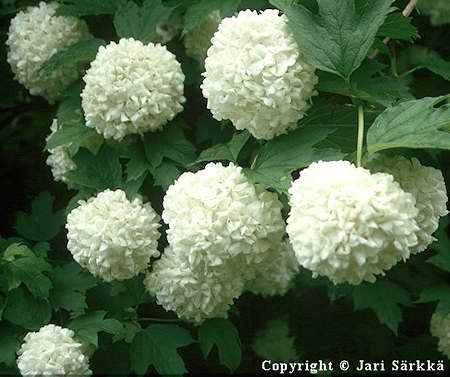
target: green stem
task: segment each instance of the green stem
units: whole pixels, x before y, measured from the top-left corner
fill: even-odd
[[[176,318],[174,319],[157,318],[153,317],[145,317],[143,318],[138,318],[139,321],[147,321],[164,322],[180,322],[181,320]]]
[[[358,130],[357,151],[357,166],[359,167],[361,166],[362,152],[363,146],[364,126],[364,110],[362,105],[361,104],[358,108]]]
[[[413,73],[418,70],[422,69],[423,67],[424,66],[421,65],[417,66],[399,75],[398,78],[401,79]]]

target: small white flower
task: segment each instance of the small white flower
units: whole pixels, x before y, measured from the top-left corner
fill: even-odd
[[[359,284],[363,281],[375,282],[377,274],[383,274],[401,259],[406,260],[410,255],[410,248],[417,246],[417,235],[418,227],[415,220],[418,213],[413,195],[403,191],[398,183],[394,181],[392,175],[381,173],[371,174],[369,170],[355,167],[347,161],[339,161],[321,162],[312,164],[300,173],[300,177],[294,181],[289,191],[291,210],[288,219],[287,230],[299,264],[312,271],[314,277],[321,275],[326,276],[336,283],[347,282],[351,284]]]
[[[243,279],[230,268],[223,266],[219,272],[214,271],[200,270],[193,271],[186,259],[179,253],[174,253],[172,249],[168,246],[160,259],[153,263],[153,269],[145,278],[144,284],[149,293],[155,295],[158,304],[163,306],[168,311],[173,310],[179,318],[198,323],[208,318],[227,317],[227,313],[235,298],[239,297],[243,290]]]
[[[148,39],[154,44],[158,43],[163,45],[168,43],[170,41],[182,30],[183,26],[181,17],[177,13],[176,15],[171,16],[168,20],[158,23],[156,27],[154,32],[152,33]]]
[[[450,2],[447,0],[420,0],[418,3],[418,8],[424,12],[424,13],[430,17],[431,24],[434,26],[439,26],[445,24],[450,23]]]
[[[204,97],[208,100],[207,105],[216,120],[229,119],[237,129],[248,129],[256,138],[269,139],[295,128],[298,120],[302,118],[310,105],[308,100],[315,94],[314,87],[318,80],[313,67],[306,62],[287,24],[287,19],[284,15],[280,16],[278,10],[268,9],[259,14],[255,11],[247,10],[239,12],[237,16],[223,19],[212,39],[212,44],[207,53],[205,64],[204,80],[201,86]]]
[[[48,150],[49,154],[50,154],[46,160],[46,164],[51,167],[51,170],[55,181],[60,181],[65,183],[69,183],[68,179],[64,175],[68,172],[76,169],[77,167],[70,157],[67,150],[71,143],[67,143]],[[50,126],[51,132],[46,139],[47,143],[50,138],[59,128],[57,119],[55,118],[52,123],[51,128]]]
[[[219,163],[209,163],[205,168],[194,173],[188,172],[184,173],[168,189],[163,201],[164,208],[162,218],[169,226],[167,233],[168,240],[175,253],[183,254],[193,268],[205,266],[218,268],[230,259],[235,260],[235,269],[242,269],[243,274],[254,273],[253,269],[246,268],[253,263],[258,263],[264,259],[265,252],[275,245],[279,244],[284,233],[285,225],[281,215],[282,205],[275,193],[269,192],[259,185],[252,185],[243,174],[241,168],[231,164],[227,168]]]
[[[416,207],[419,211],[416,220],[420,230],[417,232],[418,240],[418,245],[411,249],[411,253],[417,253],[423,251],[436,239],[431,235],[438,229],[440,217],[445,216],[448,212],[446,206],[448,200],[445,182],[441,171],[432,167],[422,166],[420,162],[415,157],[410,160],[401,156],[389,157],[382,154],[377,154],[368,162],[367,167],[373,172],[381,172],[391,174],[400,185],[404,191],[412,194],[416,200]]]
[[[438,350],[450,359],[450,314],[444,315],[436,311],[432,316],[430,323],[430,331],[433,336],[439,338],[438,345]]]
[[[123,139],[126,135],[159,130],[182,110],[185,99],[183,92],[184,75],[176,58],[165,46],[151,43],[146,45],[131,38],[127,39],[123,38],[118,43],[112,42],[105,47],[101,45],[95,58],[83,79],[87,83],[81,95],[87,126],[95,129],[106,138]]]
[[[205,17],[204,21],[198,26],[185,35],[184,42],[186,50],[186,54],[194,59],[203,67],[207,55],[207,51],[211,45],[211,39],[217,30],[220,23],[221,19],[219,11],[214,11]]]
[[[254,266],[248,266],[248,268],[254,268],[256,272],[256,277],[246,282],[246,289],[255,294],[265,296],[284,295],[290,287],[293,278],[300,269],[290,242],[287,240],[267,252],[264,260],[260,263]]]
[[[61,90],[65,88],[79,77],[82,71],[82,67],[79,63],[71,64],[66,64],[62,67],[57,69],[48,77],[41,77],[39,71],[43,63],[56,53],[65,49],[71,45],[89,37],[89,33],[85,22],[74,17],[54,16],[58,3],[54,2],[48,3],[40,2],[38,6],[26,8],[24,11],[20,11],[11,21],[6,43],[8,47],[7,61],[10,65],[16,80],[26,87],[32,95],[41,95],[51,102],[57,98]]]
[[[121,190],[112,191],[108,189],[85,201],[79,201],[79,206],[71,211],[68,216],[66,226],[68,233],[68,249],[79,264],[89,270],[93,275],[98,276],[106,281],[128,279],[146,270],[151,257],[158,257],[157,242],[160,236],[158,229],[160,219],[149,203],[143,203],[141,198],[137,197],[131,201],[127,199],[125,193]]]
[[[299,361],[300,358],[295,348],[295,338],[290,334],[290,330],[287,318],[283,317],[268,321],[263,329],[261,329],[256,333],[253,341],[251,347],[253,350],[260,358],[277,362]]]
[[[17,363],[20,372],[22,376],[31,375],[36,376],[47,375],[76,375],[80,376],[91,375],[92,371],[89,368],[89,360],[83,353],[83,345],[73,339],[74,333],[72,330],[52,324],[43,327],[37,332],[31,332],[27,333],[21,346],[17,353],[18,354]]]

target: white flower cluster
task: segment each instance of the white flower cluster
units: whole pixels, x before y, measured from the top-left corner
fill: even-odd
[[[52,324],[43,327],[37,332],[28,332],[24,338],[24,342],[18,351],[17,366],[22,376],[31,375],[35,376],[48,375],[76,375],[81,376],[90,375],[93,373],[89,368],[89,360],[83,353],[83,345],[73,339],[74,331]]]
[[[373,172],[381,172],[391,174],[400,185],[403,190],[413,195],[416,200],[416,207],[419,211],[416,220],[420,230],[417,233],[418,241],[418,245],[411,249],[411,253],[417,253],[423,251],[436,239],[431,235],[438,229],[440,217],[448,214],[446,204],[448,200],[445,182],[441,171],[432,167],[422,166],[420,162],[415,158],[408,160],[407,158],[400,156],[389,157],[382,154],[377,154],[365,165]]]
[[[72,160],[69,155],[67,150],[71,143],[67,143],[48,150],[49,154],[50,154],[46,160],[46,164],[51,167],[51,170],[55,181],[60,181],[68,184],[68,179],[64,175],[68,172],[76,169],[76,164]],[[57,119],[55,118],[52,123],[50,128],[52,132],[47,136],[46,140],[47,142],[50,138],[59,128]]]
[[[318,80],[313,67],[306,62],[287,24],[287,19],[284,15],[280,16],[278,10],[268,9],[259,14],[255,11],[247,10],[239,12],[237,16],[223,19],[212,39],[212,46],[208,49],[205,65],[204,80],[201,86],[204,96],[208,101],[207,105],[216,120],[229,119],[237,129],[248,129],[256,138],[269,139],[281,134],[286,133],[288,129],[296,127],[297,121],[302,118],[309,107],[309,99],[315,94],[314,87]]]
[[[218,163],[209,163],[204,169],[194,173],[188,172],[181,175],[178,179],[166,192],[162,217],[169,226],[167,235],[170,246],[158,261],[153,264],[153,271],[146,277],[146,286],[148,291],[156,296],[157,302],[169,310],[174,310],[179,317],[198,322],[206,318],[223,317],[235,298],[241,294],[246,280],[253,279],[259,274],[267,273],[266,266],[270,264],[269,258],[284,259],[277,255],[285,227],[281,214],[281,204],[274,193],[270,193],[258,185],[250,184],[242,172],[241,168],[231,164],[227,168]],[[266,294],[270,294],[274,291],[284,291],[287,277],[280,277],[275,288],[266,292],[265,287],[257,287]],[[287,272],[288,267],[277,268]]]
[[[149,203],[143,204],[141,197],[136,197],[133,201],[129,201],[122,190],[112,191],[108,189],[85,201],[79,201],[79,206],[71,211],[68,216],[66,226],[68,233],[68,249],[79,264],[89,270],[92,274],[101,278],[106,281],[129,279],[147,269],[150,258],[160,256],[157,247],[157,242],[160,236],[158,229],[160,219]]]
[[[55,2],[48,3],[40,2],[38,6],[27,8],[23,11],[18,12],[11,22],[6,43],[9,48],[7,58],[16,79],[29,90],[30,94],[43,96],[52,102],[57,98],[61,90],[77,79],[81,75],[82,67],[78,64],[66,64],[62,67],[57,69],[48,77],[41,77],[39,71],[43,63],[56,53],[81,40],[88,38],[89,34],[86,23],[74,17],[53,16],[59,4]]]
[[[195,173],[188,172],[181,175],[175,183],[169,187],[163,201],[164,210],[161,217],[169,226],[166,236],[175,253],[184,253],[193,269],[205,265],[213,267],[220,266],[232,258],[243,257],[244,263],[257,263],[262,260],[266,251],[274,244],[280,242],[284,232],[284,223],[281,216],[282,205],[275,194],[267,191],[262,186],[250,184],[240,168],[232,164],[226,167],[219,163],[208,163],[205,168]]]
[[[246,289],[252,293],[264,296],[284,295],[290,287],[293,277],[299,272],[299,265],[296,259],[292,246],[288,240],[286,240],[276,247],[273,248],[268,251],[264,260],[255,266],[256,276],[252,279],[246,282]]]
[[[445,315],[436,311],[432,316],[430,323],[430,331],[433,336],[439,338],[438,345],[438,350],[450,359],[450,313]]]
[[[410,257],[410,248],[418,245],[417,232],[419,228],[415,220],[418,213],[413,195],[405,192],[391,175],[382,173],[371,174],[368,169],[358,168],[346,161],[321,162],[312,164],[300,173],[300,177],[294,181],[289,191],[291,210],[288,219],[287,230],[299,264],[312,271],[314,276],[325,275],[335,283],[347,282],[351,284],[358,284],[364,281],[374,282],[376,274],[383,274],[400,260]]]
[[[181,104],[185,102],[183,91],[184,75],[176,58],[165,46],[151,43],[146,45],[132,38],[127,39],[123,38],[118,43],[112,42],[105,47],[101,45],[95,58],[83,79],[87,83],[81,94],[83,108],[86,120],[86,125],[95,129],[106,138],[113,138],[121,141],[126,135],[158,130],[184,108]]]
[[[162,305],[167,310],[174,310],[180,318],[198,323],[207,318],[225,317],[234,299],[240,296],[243,290],[243,279],[238,277],[235,271],[227,266],[220,271],[212,271],[205,273],[193,272],[186,258],[181,253],[175,253],[169,246],[164,252],[160,260],[153,263],[153,271],[146,276],[144,283],[148,291],[156,295],[158,304]]]
[[[184,43],[186,50],[186,54],[194,59],[203,67],[207,55],[207,51],[211,45],[211,40],[214,34],[218,29],[221,19],[219,11],[214,11],[207,16],[201,24],[186,34],[184,39]]]
[[[290,330],[287,318],[281,317],[268,321],[263,329],[259,330],[255,335],[254,339],[251,346],[256,355],[263,359],[279,362],[298,361],[300,358],[295,348],[295,338],[290,334]]]
[[[419,9],[421,10],[430,17],[431,24],[434,26],[439,26],[450,22],[450,2],[447,0],[420,0],[418,4]]]

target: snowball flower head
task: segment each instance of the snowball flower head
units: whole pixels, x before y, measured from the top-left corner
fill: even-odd
[[[201,86],[204,96],[208,101],[207,105],[216,120],[229,119],[237,129],[248,129],[256,138],[269,139],[281,134],[286,133],[288,129],[296,127],[297,121],[302,118],[309,107],[309,99],[315,93],[314,86],[318,80],[313,67],[308,64],[301,53],[287,24],[287,19],[284,15],[280,16],[278,10],[268,9],[259,14],[255,11],[245,10],[232,17],[223,19],[212,39],[212,46],[208,49],[205,65],[204,80]]]
[[[95,59],[83,78],[86,84],[81,94],[83,108],[86,120],[86,125],[95,129],[106,138],[123,139],[126,135],[158,130],[183,109],[182,104],[185,100],[183,93],[184,75],[176,58],[165,46],[151,43],[146,45],[132,38],[128,39],[122,38],[118,43],[112,42],[105,47],[100,47]]]
[[[284,295],[290,287],[293,278],[300,269],[290,242],[287,240],[267,252],[265,259],[254,267],[256,271],[256,276],[252,279],[246,282],[246,289],[255,294],[265,296]]]
[[[430,17],[431,24],[434,26],[439,26],[450,22],[450,2],[447,0],[420,0],[418,4],[419,9],[423,11],[427,15]]]
[[[203,270],[193,271],[186,259],[179,253],[175,253],[169,246],[160,259],[152,264],[153,269],[145,278],[144,284],[148,292],[156,296],[157,303],[162,306],[168,311],[173,310],[179,318],[198,323],[208,318],[227,318],[227,313],[235,298],[239,297],[243,290],[243,280],[229,268],[222,268],[219,273]]]
[[[46,160],[46,164],[51,167],[51,170],[55,181],[60,181],[66,183],[70,182],[64,175],[68,172],[76,169],[77,165],[73,162],[68,153],[68,149],[71,143],[67,143],[48,150],[49,154],[50,154]],[[57,119],[55,118],[52,123],[50,128],[51,132],[46,139],[47,142],[59,128]]]
[[[88,269],[92,274],[101,278],[106,281],[130,279],[146,269],[152,256],[159,256],[157,249],[157,242],[160,236],[158,229],[160,217],[152,208],[149,203],[143,203],[141,198],[137,197],[131,201],[127,199],[125,193],[121,190],[112,191],[108,189],[85,201],[79,201],[79,206],[72,210],[67,217],[66,227],[68,231],[68,248],[77,262],[82,266]]]
[[[69,63],[57,69],[48,77],[42,77],[39,72],[42,65],[54,54],[83,39],[87,39],[89,35],[86,23],[74,17],[54,16],[58,3],[54,2],[48,3],[40,2],[38,6],[29,7],[22,11],[18,12],[11,22],[6,43],[8,47],[7,60],[17,80],[29,90],[30,94],[43,96],[52,103],[61,91],[80,76],[82,71],[82,65]]]
[[[24,338],[24,341],[17,353],[18,354],[17,365],[19,370],[22,375],[32,375],[36,376],[45,375],[76,375],[80,376],[93,374],[89,367],[89,360],[83,353],[83,345],[74,340],[74,331],[52,324],[41,327],[38,332],[28,332]]]
[[[287,230],[299,264],[313,272],[313,276],[323,275],[331,279],[335,284],[345,282],[356,285],[364,281],[374,282],[376,274],[383,274],[400,260],[408,258],[410,254],[410,248],[418,245],[417,235],[418,227],[415,220],[418,213],[413,195],[403,191],[398,183],[394,181],[392,175],[381,173],[371,174],[369,170],[355,167],[347,161],[321,162],[311,164],[289,188],[291,210],[288,219]]]
[[[438,350],[450,359],[450,313],[445,315],[439,312],[435,312],[432,316],[430,324],[430,331],[433,336],[439,338],[438,345]]]
[[[168,240],[175,253],[181,253],[186,257],[193,268],[200,266],[219,267],[231,259],[238,259],[242,262],[236,263],[236,269],[247,264],[260,262],[264,257],[265,252],[272,246],[280,242],[285,228],[281,213],[282,205],[275,194],[267,191],[261,186],[251,184],[243,174],[241,168],[231,164],[226,167],[219,163],[209,163],[205,168],[195,173],[185,172],[168,189],[163,201],[163,220],[170,226],[167,232]]]
[[[295,346],[295,338],[290,334],[290,330],[287,318],[283,317],[268,321],[263,329],[261,329],[256,333],[253,341],[251,347],[256,354],[261,358],[271,360],[277,362],[299,361],[300,357],[296,351]]]
[[[214,11],[205,17],[205,18],[201,24],[186,34],[184,41],[184,43],[186,50],[186,54],[194,59],[202,66],[203,66],[207,55],[207,51],[211,45],[211,39],[217,30],[220,23],[221,19],[219,11]]]
[[[377,154],[368,162],[367,167],[373,172],[381,172],[391,174],[400,185],[404,191],[412,194],[416,200],[416,207],[419,211],[416,220],[420,230],[417,233],[418,241],[418,245],[411,249],[411,253],[417,253],[423,251],[436,239],[431,235],[438,229],[440,217],[448,214],[446,206],[448,200],[445,182],[441,171],[432,167],[422,166],[420,162],[415,158],[410,159],[400,156],[389,157],[383,154]]]

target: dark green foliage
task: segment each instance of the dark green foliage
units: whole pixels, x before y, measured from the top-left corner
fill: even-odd
[[[150,366],[153,366],[159,374],[165,375],[178,375],[187,372],[184,361],[177,352],[178,348],[186,346],[193,342],[189,331],[176,325],[168,324],[161,324],[157,325],[152,325],[143,330],[136,335],[130,349],[130,355],[131,365],[134,371],[139,374],[145,374]]]
[[[241,348],[239,342],[238,332],[234,325],[230,321],[218,318],[209,320],[202,324],[199,329],[199,341],[202,352],[206,359],[216,344],[218,350],[220,363],[227,366],[230,371],[234,372],[241,362]]]

